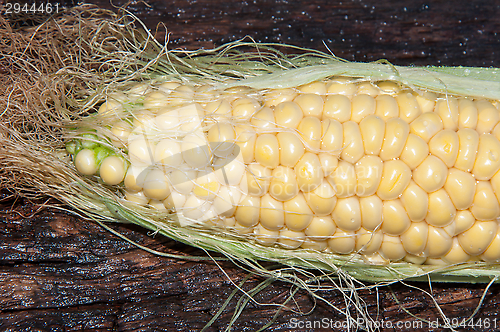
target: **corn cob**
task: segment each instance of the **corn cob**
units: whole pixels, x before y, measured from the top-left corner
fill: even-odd
[[[257,89],[244,86],[216,89],[212,85],[188,84],[173,81],[140,83],[122,92],[108,95],[94,119],[101,125],[95,130],[79,132],[66,146],[78,171],[87,176],[98,176],[104,184],[120,188],[124,202],[176,214],[176,221],[184,227],[195,223],[243,234],[261,245],[291,249],[302,248],[337,254],[359,253],[370,263],[385,263],[403,261],[419,264],[450,264],[473,261],[495,262],[500,260],[500,230],[497,219],[500,215],[500,117],[498,100],[424,91],[390,80],[374,82],[337,76],[300,85],[276,89]]]

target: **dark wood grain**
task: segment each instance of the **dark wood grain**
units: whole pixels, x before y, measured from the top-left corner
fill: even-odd
[[[227,262],[220,263],[225,273],[212,261],[194,261],[161,257],[148,253],[113,235],[94,223],[83,220],[69,213],[39,206],[45,201],[35,202],[11,198],[7,191],[1,191],[0,213],[0,331],[196,331],[201,329],[217,312],[239,283],[247,277],[247,272]],[[493,1],[416,1],[410,2],[370,1],[239,1],[229,2],[202,0],[183,1],[133,2],[128,8],[146,22],[153,31],[159,22],[164,22],[170,33],[170,47],[196,48],[217,46],[249,35],[257,41],[286,43],[324,50],[323,41],[335,55],[352,60],[373,60],[385,58],[396,64],[500,66],[500,7]],[[431,298],[421,291],[403,284],[360,292],[372,317],[385,325],[383,331],[442,331],[425,323],[420,324],[401,308],[417,316],[434,322],[441,317]],[[432,291],[426,283],[409,283],[430,292],[448,318],[462,321],[474,312],[486,285],[432,283]],[[291,319],[298,319],[304,324],[328,319],[338,325],[346,319],[323,302],[315,303],[307,293],[301,291],[294,297],[302,312],[307,312],[315,306],[310,315],[302,316],[289,310],[281,311],[269,331],[287,331],[292,329]],[[207,256],[204,252],[179,244],[160,236],[152,237],[146,230],[126,225],[113,225],[114,229],[140,244],[159,251],[181,255]],[[233,326],[235,331],[254,331],[266,324],[276,312],[276,307],[249,303]],[[500,286],[494,285],[489,290],[476,319],[483,318],[483,324],[475,326],[477,331],[500,330],[497,314]],[[290,284],[275,282],[254,298],[261,303],[283,303],[290,292]],[[208,331],[223,331],[228,325],[243,294],[239,291]],[[345,309],[344,299],[339,292],[323,292],[322,296],[332,304]],[[248,292],[264,280],[252,276],[242,287]],[[109,1],[94,1],[101,6],[111,8]],[[165,34],[160,29],[156,36],[162,40]],[[490,327],[484,326],[484,319],[489,319]],[[125,1],[118,0],[114,5],[122,5]],[[304,327],[296,330],[314,330]],[[75,4],[66,0],[65,5]],[[468,327],[458,330],[473,330]]]

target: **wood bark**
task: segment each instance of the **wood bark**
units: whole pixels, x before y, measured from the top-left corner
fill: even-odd
[[[248,273],[229,262],[195,261],[162,257],[146,252],[110,233],[95,223],[84,220],[68,212],[44,207],[44,201],[33,202],[10,196],[7,188],[1,191],[0,218],[0,330],[8,331],[199,331],[214,316],[238,285],[248,277]],[[351,60],[364,61],[384,58],[396,64],[486,66],[500,66],[500,6],[493,1],[416,1],[410,2],[372,1],[320,1],[266,0],[225,2],[208,0],[178,1],[131,2],[129,10],[140,17],[153,31],[161,21],[168,27],[170,48],[208,48],[248,36],[259,42],[287,43],[326,51],[325,44],[335,55]],[[440,331],[444,329],[420,322],[407,313],[435,322],[444,323],[436,306],[453,322],[460,322],[472,315],[486,288],[484,284],[454,284],[398,283],[394,285],[359,291],[373,319],[386,331]],[[326,330],[340,325],[339,331],[346,331],[345,318],[324,302],[316,302],[305,292],[299,291],[289,305],[304,315],[288,310],[280,311],[268,331],[293,331],[293,320],[301,321],[299,331]],[[134,226],[117,224],[113,229],[140,244],[158,251],[179,255],[208,256],[204,252],[175,242]],[[456,330],[500,331],[497,315],[500,285],[492,285],[472,323]],[[277,312],[277,307],[249,302],[232,326],[235,331],[254,331],[267,324]],[[289,284],[276,281],[254,297],[259,303],[278,304],[286,300],[292,289]],[[208,331],[222,331],[228,327],[240,299],[246,298],[239,290]],[[320,294],[331,304],[345,310],[346,305],[341,292],[329,291]],[[242,286],[242,290],[249,291],[265,280],[251,276]],[[326,318],[328,328],[310,328],[309,324],[324,322]],[[96,4],[106,8],[112,8],[106,0],[96,0]],[[161,40],[166,37],[161,27],[155,35]],[[119,6],[126,2],[121,0],[112,2]],[[70,6],[75,3],[66,0],[63,5]]]

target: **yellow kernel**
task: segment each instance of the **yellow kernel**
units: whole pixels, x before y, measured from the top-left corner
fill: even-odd
[[[456,132],[451,130],[442,130],[433,137],[431,139],[429,142],[429,149],[431,153],[441,159],[448,167],[452,167],[455,163],[458,155],[459,149],[459,140],[458,136]]]
[[[409,134],[409,125],[405,122],[399,118],[396,118],[387,120],[383,144],[379,155],[381,159],[385,161],[392,159],[399,158],[402,152]]]
[[[403,161],[399,160],[392,160],[384,162],[382,173],[382,177],[379,186],[377,190],[377,194],[381,199],[386,200],[391,200],[399,197],[403,192],[409,183],[411,179],[412,174],[410,169]]]
[[[458,128],[461,129],[466,128],[475,129],[478,121],[478,112],[476,107],[473,101],[469,99],[462,99],[458,101],[459,113],[459,117]]]
[[[87,175],[93,175],[97,172],[98,168],[94,150],[88,149],[81,149],[76,156],[74,161],[76,169],[82,174]]]
[[[400,160],[406,163],[410,169],[413,170],[429,155],[429,147],[427,143],[423,139],[418,136],[414,134],[409,134],[406,143],[400,156]]]
[[[498,218],[500,215],[500,206],[498,201],[494,193],[491,183],[488,181],[477,181],[476,188],[473,201],[470,210],[474,217],[478,220],[489,220]]]
[[[320,149],[321,140],[322,126],[321,122],[318,118],[310,116],[308,117],[304,117],[300,123],[297,129],[301,137],[304,142],[306,149],[315,152]]]
[[[295,104],[296,102],[302,110],[304,117],[312,116],[321,119],[323,111],[324,102],[322,97],[318,95],[314,94],[299,94],[294,100]]]
[[[361,82],[359,83],[358,84],[358,95],[363,94],[369,95],[370,96],[375,97],[380,94],[380,89],[374,85],[370,82]]]
[[[425,252],[429,258],[439,258],[443,256],[450,251],[452,244],[452,238],[444,229],[440,227],[436,227],[429,225],[428,228],[428,237],[427,244],[425,250]]]
[[[454,220],[456,213],[456,209],[447,193],[444,189],[441,189],[436,191],[429,194],[428,209],[427,215],[425,219],[428,224],[439,227],[443,227],[448,225]]]
[[[293,169],[283,166],[279,166],[272,171],[271,180],[269,188],[269,192],[272,197],[280,201],[286,201],[291,199],[297,195],[299,191],[295,173]]]
[[[210,114],[225,115],[231,115],[231,104],[225,99],[221,100],[215,100],[208,103],[205,107],[205,109],[206,113]]]
[[[260,201],[261,201],[259,197],[254,197],[247,195],[241,199],[240,203],[236,209],[235,216],[236,221],[243,226],[247,227],[251,227],[255,226],[259,222],[260,208]]]
[[[477,153],[475,162],[473,167],[472,172],[476,179],[477,180],[489,180],[500,168],[500,141],[490,134],[483,134],[479,136],[479,141]]]
[[[279,230],[283,228],[285,221],[285,219],[283,203],[272,198],[269,194],[265,194],[265,195],[261,197],[260,209],[260,224],[270,230]]]
[[[331,95],[326,97],[323,110],[322,117],[323,120],[327,119],[331,119],[336,120],[341,123],[345,122],[350,120],[351,116],[351,103],[350,99],[343,95],[340,94],[336,95]]]
[[[457,210],[461,210],[468,209],[471,205],[473,201],[476,188],[476,182],[473,176],[470,173],[454,168],[449,169],[447,178],[444,187],[451,199]]]
[[[197,172],[194,170],[175,170],[167,175],[167,176],[173,188],[177,191],[185,195],[190,195],[194,187],[194,179],[196,178]]]
[[[477,151],[479,143],[479,134],[473,129],[464,128],[457,131],[459,139],[459,152],[454,167],[464,171],[469,172],[473,169],[474,163],[476,160]]]
[[[335,232],[331,238],[327,240],[328,246],[334,253],[345,254],[351,253],[355,248],[356,240],[356,236],[354,232],[347,231],[337,228]]]
[[[356,252],[358,252],[365,255],[369,255],[374,253],[378,251],[382,243],[383,239],[383,234],[381,231],[377,231],[373,232],[365,229],[361,227],[356,233],[356,247],[355,245]]]
[[[299,87],[298,88],[299,91],[303,94],[313,94],[322,95],[326,94],[327,90],[326,88],[326,84],[322,82],[311,82],[313,83],[306,84]]]
[[[334,234],[336,230],[336,226],[331,217],[329,216],[314,216],[312,220],[309,225],[305,230],[305,235],[309,238],[313,240],[319,241],[323,241],[327,240]]]
[[[379,250],[380,254],[385,258],[391,261],[397,261],[403,259],[407,253],[404,248],[399,236],[392,236],[385,233],[383,237],[382,243]]]
[[[145,195],[142,191],[136,192],[125,191],[125,197],[127,201],[140,205],[145,206],[149,203],[150,199],[146,196]]]
[[[401,196],[401,200],[409,216],[412,221],[422,221],[426,217],[428,209],[429,198],[426,192],[413,181],[411,181]]]
[[[282,166],[294,167],[305,152],[304,146],[297,134],[290,132],[279,132],[276,136],[278,140],[279,146],[279,161]]]
[[[318,155],[321,165],[325,177],[329,176],[337,167],[338,165],[338,160],[337,156],[324,152],[326,153],[319,153]]]
[[[352,97],[351,104],[351,116],[350,120],[354,122],[358,123],[363,120],[366,116],[370,115],[375,114],[376,103],[374,98],[368,95],[363,94],[359,94]]]
[[[360,197],[373,195],[377,190],[379,186],[381,180],[383,167],[383,162],[378,156],[366,155],[356,163],[355,167],[356,179],[357,179],[356,194]]]
[[[333,80],[327,84],[327,93],[332,95],[335,94],[350,96],[354,95],[357,91],[357,88],[355,84],[351,82],[347,79],[341,78],[335,78],[337,79]]]
[[[422,92],[424,93],[416,94],[416,96],[415,96],[418,103],[423,114],[424,113],[428,112],[432,112],[434,111],[435,103],[437,96],[436,94],[429,92]]]
[[[458,210],[454,220],[455,230],[454,235],[457,235],[469,229],[474,224],[476,220],[472,214],[469,210]]]
[[[162,171],[158,169],[153,169],[146,175],[143,186],[143,191],[146,196],[152,199],[159,200],[163,200],[170,195],[170,186],[168,183],[167,179]]]
[[[335,207],[332,213],[332,217],[336,225],[340,228],[347,231],[354,231],[358,230],[361,226],[361,213],[359,201],[358,197],[350,197],[346,198],[339,198]]]
[[[279,237],[278,242],[283,248],[290,249],[295,249],[301,246],[302,244],[305,240],[305,235],[303,231],[294,231],[284,228],[279,232]]]
[[[498,262],[500,259],[500,228],[497,228],[497,231],[494,238],[493,239],[490,244],[485,251],[481,254],[480,258],[485,261],[488,262]]]
[[[139,166],[147,166],[153,163],[154,159],[155,148],[154,144],[147,140],[141,137],[137,137],[129,142],[128,150],[128,154],[130,162],[134,165]]]
[[[382,120],[386,121],[392,118],[399,117],[399,107],[397,102],[395,98],[389,95],[380,95],[376,97],[376,106],[375,115],[379,116]]]
[[[364,154],[364,148],[360,130],[358,124],[352,121],[348,121],[343,123],[343,141],[344,147],[341,153],[341,158],[344,160],[353,164],[357,162]]]
[[[310,192],[305,193],[304,195],[309,206],[316,216],[323,216],[331,214],[335,206],[337,201],[337,197],[333,188],[327,181],[323,180],[321,184],[314,190]]]
[[[259,134],[255,143],[255,158],[256,162],[264,166],[272,169],[277,167],[280,161],[279,146],[278,140],[275,135],[271,134],[261,134],[260,136]]]
[[[372,231],[380,227],[383,221],[382,216],[382,212],[383,204],[381,199],[376,195],[371,196],[359,198],[360,207],[361,213],[361,218],[362,226],[366,229]]]
[[[240,202],[242,194],[238,187],[230,186],[221,186],[216,196],[213,201],[213,206],[217,214],[225,217],[229,217],[233,216],[236,209]]]
[[[99,174],[102,179],[106,184],[111,185],[116,185],[122,182],[125,176],[126,169],[126,165],[124,161],[120,158],[116,156],[110,156],[105,158],[104,158],[100,166]]]
[[[261,106],[257,100],[250,98],[239,98],[241,99],[236,99],[232,104],[233,107],[232,112],[233,117],[242,118],[248,118],[255,114],[261,107]]]
[[[287,101],[281,103],[276,106],[274,114],[275,115],[276,123],[279,127],[290,128],[297,128],[303,117],[303,113],[301,109],[297,103],[291,101]]]
[[[467,261],[471,258],[469,254],[465,252],[459,243],[458,239],[455,237],[452,241],[452,245],[450,250],[443,258],[444,261],[454,264],[466,262]]]
[[[419,222],[412,222],[409,227],[400,237],[405,251],[413,255],[420,255],[423,253],[427,243],[428,235],[428,224],[424,221]]]
[[[447,177],[448,169],[444,163],[438,158],[430,154],[413,172],[413,180],[423,189],[429,193],[437,190],[443,187]]]
[[[221,184],[218,182],[214,173],[205,174],[205,171],[199,171],[199,176],[195,181],[195,185],[193,190],[193,194],[203,199],[208,200],[213,200],[218,194]]]
[[[211,144],[210,145],[214,155],[221,157],[226,157],[233,153],[235,144],[236,135],[232,125],[229,123],[224,123],[218,122],[211,126],[208,132],[208,140]]]
[[[475,105],[477,108],[478,114],[478,118],[476,127],[476,131],[480,134],[490,133],[493,129],[500,121],[500,112],[488,101],[484,100],[475,101]]]
[[[264,95],[264,101],[265,99],[264,105],[268,107],[274,107],[281,103],[286,102],[293,101],[297,94],[293,89],[273,89],[275,90],[271,90]]]
[[[304,192],[308,192],[313,190],[317,188],[321,183],[324,177],[319,158],[318,158],[317,154],[306,152],[302,157],[297,163],[294,168],[296,175],[297,183],[300,190]]]
[[[268,107],[263,107],[253,115],[251,121],[250,120],[251,125],[257,128],[263,132],[268,132],[276,130],[276,123],[274,115],[274,111]]]
[[[411,222],[405,210],[403,205],[399,199],[392,200],[388,200],[383,202],[382,213],[382,217],[383,221],[381,229],[386,234],[395,236],[400,235],[407,230],[410,226]]]
[[[355,194],[356,190],[357,181],[356,180],[356,174],[354,166],[350,163],[342,160],[338,164],[337,168],[333,171],[327,179],[329,181],[336,193],[337,197],[342,197],[342,198],[351,196]]]
[[[441,119],[443,124],[443,128],[452,130],[456,131],[458,127],[458,100],[453,97],[448,97],[445,99],[437,100],[435,108],[435,112]]]
[[[242,180],[247,182],[247,186],[243,188],[247,191],[250,195],[259,197],[267,193],[270,185],[271,178],[271,170],[263,165],[255,163],[247,164],[247,170],[248,174]]]
[[[359,125],[363,143],[365,154],[379,155],[381,149],[384,141],[385,131],[385,122],[379,116],[375,115],[369,115],[362,120]]]
[[[236,137],[236,141],[239,147],[244,163],[250,163],[254,161],[255,146],[257,135],[254,129],[249,126],[238,126],[233,129],[235,129]]]
[[[438,114],[431,112],[427,112],[429,113],[424,113],[417,117],[410,125],[410,132],[422,138],[425,142],[429,142],[429,141],[436,133],[440,132],[443,128],[443,123],[441,119]]]
[[[342,150],[343,140],[343,128],[341,123],[336,120],[332,119],[324,119],[321,124],[322,129],[321,142],[320,146],[321,150],[336,154],[340,154]]]
[[[411,93],[406,91],[399,94],[395,97],[399,107],[399,118],[400,118],[407,123],[410,123],[419,116],[422,112],[415,96]]]
[[[274,244],[278,239],[280,235],[280,232],[276,230],[270,230],[266,228],[259,224],[254,228],[254,233],[255,241],[260,244],[266,246],[270,246]]]
[[[491,221],[476,221],[473,226],[468,229],[457,236],[459,242],[465,252],[472,256],[476,256],[482,254],[488,247],[491,243],[495,237],[498,229],[497,222],[489,220]]]

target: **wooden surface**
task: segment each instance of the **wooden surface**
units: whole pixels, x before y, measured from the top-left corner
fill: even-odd
[[[11,197],[4,189],[0,194],[0,331],[198,331],[213,317],[238,284],[247,276],[246,272],[227,262],[220,263],[225,273],[213,262],[197,262],[156,256],[139,249],[92,223],[65,212],[43,207],[45,201],[31,202]],[[468,2],[416,1],[410,3],[382,1],[307,1],[243,1],[227,2],[203,0],[194,1],[159,1],[133,2],[129,8],[154,29],[158,22],[164,22],[170,33],[170,47],[211,47],[249,35],[257,41],[282,42],[324,50],[323,41],[336,55],[352,60],[371,60],[385,58],[396,64],[500,66],[500,8],[491,1]],[[402,284],[360,292],[373,318],[385,327],[382,331],[442,331],[410,317],[401,307],[422,318],[443,322],[431,298],[422,291]],[[463,284],[434,284],[411,283],[432,294],[447,318],[461,321],[473,313],[486,286]],[[161,236],[151,237],[147,231],[132,226],[114,225],[114,229],[141,244],[159,251],[177,254],[207,256],[203,252],[171,241]],[[305,317],[288,310],[279,313],[269,331],[293,331],[293,318],[305,323],[328,319],[334,327],[345,322],[345,318],[324,303],[316,303],[313,311]],[[234,331],[254,331],[265,325],[276,312],[276,307],[249,303],[233,325]],[[489,290],[483,304],[474,321],[477,331],[500,330],[500,320],[497,316],[500,286],[493,285]],[[290,292],[290,285],[278,281],[254,297],[259,303],[283,303]],[[227,326],[243,293],[239,292],[208,331],[223,331]],[[299,292],[294,298],[302,312],[309,312],[315,302],[304,292]],[[340,292],[323,292],[322,296],[337,307],[346,308]],[[264,280],[253,276],[242,286],[247,292]],[[98,0],[99,5],[110,8],[109,2]],[[296,330],[307,331],[314,330],[304,327]],[[473,330],[468,326],[457,330]],[[115,6],[125,1],[114,1]]]

